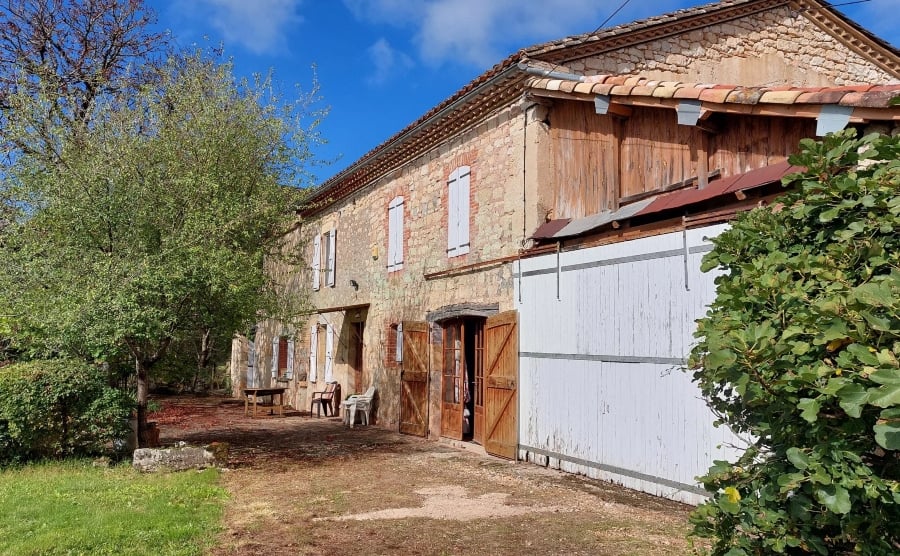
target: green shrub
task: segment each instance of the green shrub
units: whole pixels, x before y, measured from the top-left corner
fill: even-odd
[[[127,438],[128,419],[134,404],[123,392],[107,386],[104,373],[100,369],[79,361],[59,359],[35,361],[10,365],[0,369],[0,462],[96,454],[109,450],[116,440]]]
[[[691,355],[695,380],[720,421],[755,441],[736,463],[717,462],[701,480],[715,495],[693,513],[694,535],[713,539],[713,554],[732,556],[751,554],[854,553],[879,555],[900,554],[900,266],[900,137],[868,136],[858,140],[850,130],[817,142],[805,140],[792,162],[808,170],[785,180],[797,185],[773,206],[741,215],[730,229],[714,240],[715,248],[704,260],[704,268],[726,270],[717,280],[717,296],[706,317],[697,322],[699,342]]]

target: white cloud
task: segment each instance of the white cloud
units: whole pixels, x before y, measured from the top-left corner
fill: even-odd
[[[203,0],[192,2],[185,0],[179,4],[194,16],[207,18],[209,24],[221,34],[225,43],[238,44],[255,54],[274,53],[287,47],[286,33],[290,27],[302,21],[298,8],[303,0]]]
[[[437,65],[452,61],[483,67],[491,65],[520,48],[574,34],[590,32],[611,14],[619,4],[592,0],[543,0],[539,1],[503,0],[344,0],[345,4],[358,19],[412,29],[413,35],[412,41],[417,47],[419,56],[428,64]],[[607,25],[613,25],[675,9],[681,5],[701,3],[705,0],[656,0],[651,7],[643,0],[623,9]]]
[[[414,65],[412,59],[404,53],[393,48],[385,38],[381,38],[367,49],[368,54],[373,66],[373,71],[367,81],[373,85],[380,85],[387,82],[391,77],[408,69]]]

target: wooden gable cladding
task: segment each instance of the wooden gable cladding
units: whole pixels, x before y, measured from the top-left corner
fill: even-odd
[[[660,190],[698,175],[698,148],[705,145],[706,139],[703,132],[696,127],[678,125],[676,115],[673,111],[660,109],[636,110],[624,123],[624,131],[621,142],[621,186],[620,197],[630,197],[651,191]]]
[[[559,218],[580,216],[614,208],[618,187],[618,173],[619,121],[613,118],[596,116],[592,106],[585,103],[556,103],[553,109],[551,130],[553,166],[556,170],[557,181],[555,189],[555,215]]]
[[[699,185],[699,175],[732,176],[785,161],[789,155],[797,150],[800,139],[816,136],[816,119],[737,114],[714,114],[700,126],[678,125],[675,109],[634,106],[629,117],[596,114],[592,103],[556,99],[551,112],[551,151],[554,183],[544,185],[556,219],[577,218],[617,209],[619,205],[679,186]]]
[[[801,139],[816,137],[816,120],[780,117],[759,117],[740,115],[728,115],[727,117],[721,116],[720,132],[711,137],[710,158],[709,167],[721,170],[723,178],[785,161],[790,154],[797,151]]]
[[[575,218],[617,208],[619,199],[661,189],[696,176],[701,165],[698,161],[698,152],[706,152],[706,134],[698,128],[678,125],[674,111],[659,109],[636,109],[629,118],[596,114],[592,104],[580,102],[556,102],[551,115],[551,148],[556,179],[553,188],[554,215],[558,218]]]

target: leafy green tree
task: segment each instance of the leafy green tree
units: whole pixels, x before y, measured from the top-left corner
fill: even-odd
[[[807,169],[784,180],[795,186],[774,205],[741,215],[730,229],[714,240],[715,248],[704,260],[704,268],[725,270],[717,279],[717,296],[706,317],[699,321],[699,342],[693,352],[694,378],[721,422],[754,441],[737,463],[717,462],[701,480],[714,497],[692,514],[695,535],[714,539],[713,553],[731,556],[750,554],[853,553],[885,555],[900,552],[900,332],[900,137],[872,135],[857,139],[852,129],[816,141],[804,140],[791,162]]]
[[[36,356],[64,355],[107,361],[130,357],[137,385],[139,429],[144,429],[150,373],[172,344],[207,330],[230,335],[278,308],[274,287],[264,268],[264,258],[291,263],[292,252],[282,245],[286,232],[296,223],[292,208],[299,202],[300,188],[310,167],[320,113],[309,109],[316,98],[315,89],[287,105],[274,95],[270,80],[236,81],[231,66],[198,53],[171,59],[155,84],[124,103],[107,96],[96,100],[89,125],[73,137],[63,124],[51,134],[61,153],[56,162],[24,153],[7,172],[3,185],[18,214],[0,233],[0,254],[6,262],[0,270],[0,303],[9,313],[14,343]],[[41,102],[57,102],[40,96],[18,95],[14,109],[41,113]],[[33,129],[11,129],[26,141]]]

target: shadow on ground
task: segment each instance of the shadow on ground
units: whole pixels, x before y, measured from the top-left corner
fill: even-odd
[[[435,451],[439,445],[413,437],[400,436],[395,432],[376,427],[357,426],[352,429],[344,425],[340,417],[317,417],[307,412],[285,409],[284,416],[264,414],[254,418],[245,414],[243,402],[232,398],[178,396],[158,399],[161,409],[151,414],[149,420],[156,422],[161,430],[160,440],[163,445],[173,445],[181,440],[195,446],[223,441],[229,444],[229,467],[236,468],[292,463],[314,464],[327,460],[358,457],[378,452],[395,453],[399,451],[408,452],[420,450]]]

